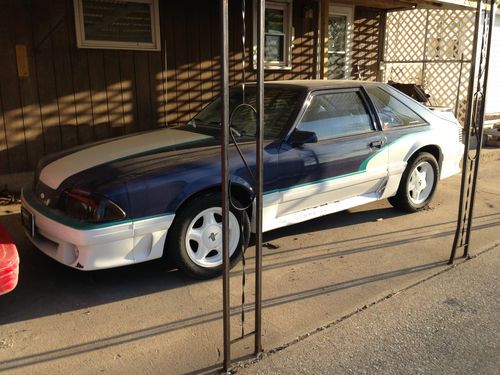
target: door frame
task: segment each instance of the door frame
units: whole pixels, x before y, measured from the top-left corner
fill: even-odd
[[[327,25],[330,16],[346,16],[346,64],[343,79],[349,79],[351,70],[352,62],[353,35],[354,21],[354,5],[330,3],[328,8],[327,21]],[[329,43],[327,34],[325,39],[327,44],[325,49],[326,53],[325,61],[326,59],[325,70],[325,77],[328,78],[329,69],[328,58],[329,53],[328,48]]]

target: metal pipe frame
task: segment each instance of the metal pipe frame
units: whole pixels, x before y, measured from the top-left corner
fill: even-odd
[[[229,147],[230,127],[229,100],[229,55],[228,0],[220,0],[221,26],[221,81],[222,103],[221,126],[222,130],[221,145],[221,192],[222,200],[221,204],[222,210],[223,248],[223,330],[224,350],[223,371],[228,372],[231,366],[230,286],[229,227],[229,212],[230,208],[229,195]],[[264,177],[263,168],[264,120],[264,63],[263,59],[264,43],[264,32],[265,0],[258,0],[257,7],[258,14],[257,21],[257,97],[256,162],[255,215],[255,243],[256,253],[255,286],[255,328],[254,335],[255,341],[254,354],[258,355],[262,350],[262,235],[263,181]]]
[[[223,320],[224,352],[223,368],[226,372],[230,369],[231,359],[230,320],[230,281],[229,272],[230,268],[229,245],[229,172],[228,150],[229,151],[229,50],[228,25],[228,4],[229,0],[220,0],[221,28],[221,93],[222,101],[221,126],[222,131],[221,144],[221,180],[222,234],[223,256]]]
[[[471,229],[472,227],[476,185],[479,166],[483,132],[485,103],[484,99],[487,87],[487,83],[491,42],[494,22],[496,4],[496,0],[490,0],[489,19],[489,26],[486,45],[486,55],[483,86],[481,82],[480,69],[483,62],[484,55],[479,56],[479,52],[483,52],[485,47],[486,30],[481,25],[483,10],[483,4],[484,0],[478,0],[476,12],[473,51],[471,66],[472,73],[469,81],[468,96],[469,104],[467,109],[465,141],[465,145],[462,168],[462,175],[457,224],[454,240],[448,264],[453,264],[458,247],[464,246],[463,258],[468,256]],[[475,159],[470,159],[470,144],[472,125],[474,125],[477,141],[476,148]],[[465,245],[462,241],[465,232]],[[473,162],[469,170],[469,161]],[[481,36],[481,46],[478,44]]]
[[[262,214],[263,208],[263,180],[264,176],[263,169],[263,154],[264,132],[264,58],[263,54],[264,48],[264,29],[265,7],[265,0],[258,0],[257,21],[257,127],[256,158],[256,200],[255,221],[256,225],[255,240],[256,257],[255,284],[255,343],[254,354],[257,355],[262,351],[262,344],[261,340],[262,332],[262,224],[263,218]]]
[[[474,209],[475,197],[477,180],[479,169],[481,151],[484,128],[484,121],[486,98],[489,67],[491,47],[492,37],[495,18],[496,0],[491,0],[490,9],[490,15],[488,27],[488,37],[486,45],[486,56],[481,55],[479,68],[481,68],[482,59],[485,58],[484,65],[484,81],[482,89],[482,95],[478,97],[479,109],[476,106],[477,116],[475,119],[477,123],[476,131],[479,130],[479,135],[477,136],[476,155],[474,162],[474,170],[470,200],[470,211],[469,211],[467,227],[465,243],[463,255],[464,258],[468,257],[469,252],[470,238]],[[481,92],[480,83],[481,77],[478,77],[478,92]],[[483,44],[481,52],[485,49]]]

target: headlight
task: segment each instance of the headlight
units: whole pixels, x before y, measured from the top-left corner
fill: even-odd
[[[102,196],[75,189],[63,191],[62,208],[67,215],[80,220],[97,223],[120,220],[126,218],[126,213],[116,204],[110,200]]]

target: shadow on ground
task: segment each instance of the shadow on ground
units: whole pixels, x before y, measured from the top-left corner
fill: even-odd
[[[0,324],[12,323],[90,307],[168,290],[202,282],[189,279],[163,260],[157,260],[131,266],[107,270],[84,272],[64,266],[41,253],[27,240],[20,226],[18,214],[0,216],[0,223],[10,231],[18,247],[21,260],[19,286],[12,292],[0,298]],[[347,240],[341,240],[320,244],[330,247],[328,251],[318,254],[313,251],[318,245],[294,248],[264,249],[264,272],[290,266],[329,258],[344,257],[358,253],[382,250],[387,247],[441,237],[450,235],[453,231],[448,229],[436,232],[436,227],[454,223],[450,222],[412,228],[412,232],[402,238],[400,232],[381,233],[377,235],[363,236],[362,232],[358,237]],[[340,228],[382,218],[389,218],[401,215],[401,213],[391,208],[383,208],[350,213],[343,212],[327,216],[304,223],[276,230],[265,234],[264,241],[273,241],[284,236],[293,236],[328,229]],[[368,278],[349,281],[349,285],[357,285],[414,272],[425,265],[372,276]],[[197,324],[199,320],[218,319],[218,312],[211,317],[194,317],[183,321],[170,323],[169,327],[179,328],[185,325]],[[316,295],[314,290],[293,295],[279,297],[280,303]],[[498,225],[500,215],[485,215],[486,221],[480,225],[485,228]],[[341,287],[340,285],[329,285],[318,289],[319,293],[329,293]],[[363,240],[362,245],[350,246],[350,242]],[[267,306],[276,305],[278,300],[266,301]],[[233,277],[241,274],[238,267],[232,273]],[[300,254],[299,258],[288,257],[295,252]],[[161,331],[171,329],[164,326]],[[254,256],[249,254],[248,260]]]

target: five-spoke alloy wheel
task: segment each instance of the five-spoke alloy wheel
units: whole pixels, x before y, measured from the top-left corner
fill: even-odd
[[[222,222],[221,209],[218,207],[212,207],[204,210],[194,217],[188,227],[185,238],[185,245],[188,256],[198,266],[211,268],[222,265]],[[229,216],[229,243],[230,257],[234,254],[241,235],[238,222],[234,214],[230,211]]]
[[[389,199],[389,202],[395,207],[404,211],[411,212],[415,212],[427,207],[431,200],[435,191],[439,177],[439,168],[438,163],[432,154],[425,152],[420,152],[417,156],[410,160],[406,169],[403,174],[397,194]]]
[[[169,231],[165,250],[169,256],[179,268],[193,277],[206,279],[220,275],[222,268],[223,255],[222,248],[222,234],[221,195],[217,192],[209,192],[195,197],[177,214],[173,224]],[[247,213],[232,207],[229,213],[229,249],[231,266],[237,263],[243,250],[248,245],[250,226]],[[241,206],[233,197],[231,202],[236,205]]]

